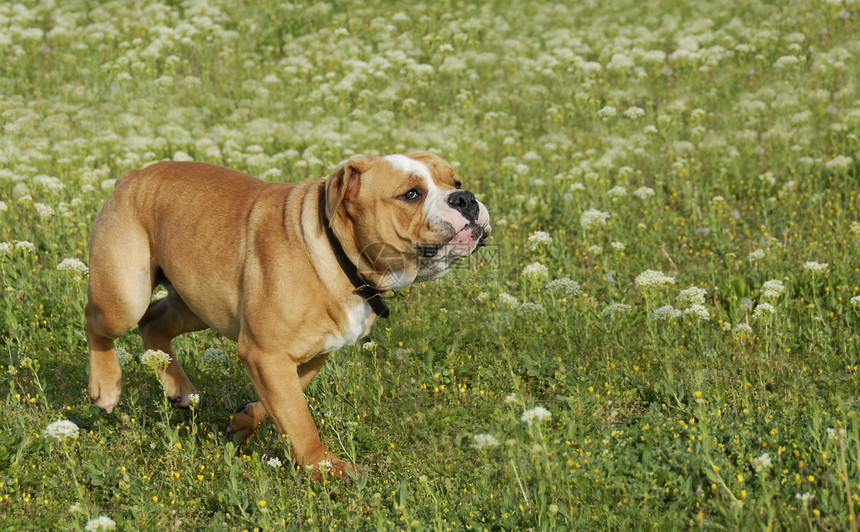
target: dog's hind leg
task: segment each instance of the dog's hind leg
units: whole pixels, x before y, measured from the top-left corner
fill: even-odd
[[[104,323],[106,317],[102,310],[93,303],[91,299],[86,306],[86,334],[89,351],[89,375],[88,394],[94,404],[110,414],[119,402],[121,391],[121,369],[115,353],[113,339],[123,334],[129,327],[112,328]]]
[[[90,249],[90,265],[88,289],[88,302],[85,309],[86,321],[86,334],[89,350],[89,379],[88,394],[95,405],[110,413],[119,402],[121,390],[121,370],[115,353],[113,340],[131,329],[144,313],[151,298],[153,278],[150,268],[149,245],[144,231],[134,221],[114,213],[114,204],[109,201],[99,218],[93,231]]]
[[[184,333],[206,329],[208,325],[192,312],[182,300],[174,291],[170,290],[168,296],[150,304],[144,316],[140,319],[139,326],[145,348],[160,350],[170,355],[169,365],[159,375],[167,393],[168,398],[175,406],[185,408],[190,407],[190,396],[197,391],[178,362],[171,344],[172,339]]]

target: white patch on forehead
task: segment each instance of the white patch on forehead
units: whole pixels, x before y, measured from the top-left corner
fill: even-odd
[[[430,170],[425,164],[402,154],[385,155],[384,159],[388,161],[397,169],[409,174],[417,175],[424,178],[429,191],[434,190],[438,188],[433,180]]]
[[[422,208],[422,211],[425,218],[440,218],[439,214],[434,214],[442,211],[443,200],[446,196],[433,179],[432,175],[428,166],[422,162],[401,154],[386,155],[384,159],[390,162],[395,168],[408,174],[423,177],[427,188],[427,196]]]

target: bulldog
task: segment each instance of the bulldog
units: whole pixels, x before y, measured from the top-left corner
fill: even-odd
[[[288,435],[294,460],[317,471],[320,461],[331,461],[331,473],[343,476],[357,467],[334,456],[322,444],[303,393],[330,353],[367,335],[376,318],[389,315],[382,292],[400,289],[415,281],[441,277],[458,261],[477,250],[491,230],[487,208],[470,192],[462,190],[462,181],[450,164],[432,153],[418,151],[401,155],[352,157],[326,178],[313,179],[294,184],[265,182],[243,173],[215,165],[191,162],[164,162],[124,173],[95,221],[91,237],[86,332],[89,350],[89,396],[97,406],[109,413],[119,404],[122,374],[112,341],[138,324],[145,348],[167,352],[170,363],[158,373],[172,404],[187,408],[196,389],[177,361],[170,341],[179,334],[211,328],[237,342],[238,354],[260,399],[234,414],[229,430],[247,441],[268,414],[281,434]],[[169,295],[153,302],[152,293],[159,283]]]

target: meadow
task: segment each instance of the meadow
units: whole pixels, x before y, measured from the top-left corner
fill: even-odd
[[[0,529],[288,530],[639,530],[856,530],[860,501],[860,76],[860,4],[857,0],[747,1],[423,2],[389,1],[299,2],[27,0],[0,4],[0,330],[4,346],[0,360]],[[449,160],[490,211],[494,230],[487,247],[442,280],[404,289],[390,302],[392,318],[378,321],[369,337],[334,354],[306,393],[325,445],[366,470],[351,481],[317,480],[290,461],[287,444],[269,423],[244,447],[224,432],[233,410],[256,397],[231,342],[206,331],[175,341],[181,363],[200,391],[201,403],[187,412],[170,409],[155,373],[144,364],[137,330],[117,340],[124,376],[123,398],[115,413],[104,415],[87,400],[87,350],[83,327],[89,234],[94,218],[122,172],[165,159],[211,161],[273,181],[325,176],[352,154],[382,154],[429,148]]]

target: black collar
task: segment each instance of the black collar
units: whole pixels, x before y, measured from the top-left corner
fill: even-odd
[[[347,256],[341,244],[330,228],[329,221],[325,209],[325,192],[323,187],[320,193],[320,209],[321,223],[331,248],[343,272],[348,278],[355,288],[353,292],[361,297],[370,305],[372,310],[381,318],[387,318],[389,315],[389,309],[382,297],[382,292],[376,288],[370,285],[359,276],[357,268]]]

